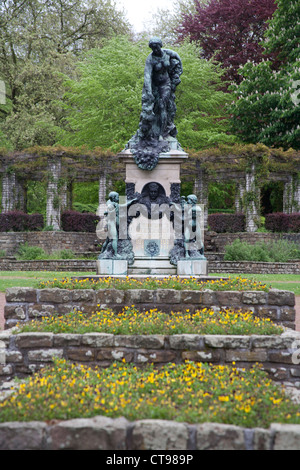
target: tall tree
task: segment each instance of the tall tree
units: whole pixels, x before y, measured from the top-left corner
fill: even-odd
[[[187,37],[190,41],[194,41],[200,48],[201,56],[208,59],[213,58],[222,64],[226,71],[223,79],[237,82],[241,81],[238,72],[239,67],[245,64],[248,60],[258,62],[262,59],[263,49],[260,43],[262,42],[267,20],[270,19],[275,10],[276,6],[274,0],[222,0],[210,0],[208,4],[204,4],[198,0],[195,0],[195,12],[183,13],[181,24],[177,30],[179,42]]]
[[[42,133],[45,137],[45,144],[52,142],[55,133],[54,129],[61,114],[56,115],[53,111],[58,109],[52,103],[62,95],[62,81],[56,72],[72,73],[75,62],[74,58],[84,51],[101,44],[102,38],[111,37],[115,34],[129,32],[129,27],[123,13],[116,8],[113,0],[89,0],[85,1],[71,0],[2,0],[0,4],[0,79],[5,82],[7,91],[6,106],[0,104],[0,121],[2,129],[16,148],[41,142]]]
[[[68,130],[63,132],[59,141],[62,145],[85,145],[91,148],[98,147],[110,148],[115,151],[120,150],[136,132],[141,110],[141,99],[144,76],[145,59],[149,53],[148,43],[133,43],[125,38],[113,38],[103,48],[90,51],[86,59],[79,63],[80,79],[68,81],[69,89],[65,97],[65,104],[67,111]],[[175,117],[179,140],[182,146],[198,149],[223,143],[230,143],[234,138],[228,134],[228,117],[223,109],[231,95],[220,91],[222,70],[212,62],[204,59],[199,60],[196,47],[190,44],[184,44],[176,49],[183,62],[184,72],[181,78],[182,82],[178,87],[176,93],[177,112]]]
[[[272,19],[269,24],[264,45],[267,51],[274,54],[274,60],[263,61],[259,64],[247,63],[240,71],[242,81],[239,86],[235,86],[234,93],[237,99],[231,108],[233,130],[242,140],[254,143],[261,142],[269,146],[300,149],[300,71],[299,67],[300,49],[300,3],[296,0],[276,0],[278,7]]]

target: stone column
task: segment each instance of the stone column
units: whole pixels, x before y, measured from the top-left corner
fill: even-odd
[[[48,175],[47,197],[46,218],[48,226],[52,226],[54,230],[60,230],[61,224],[61,214],[62,210],[66,207],[67,201],[67,186],[66,181],[62,183],[61,178],[61,159],[58,157],[48,157]]]
[[[245,177],[245,191],[243,197],[243,207],[246,218],[246,232],[254,232],[258,229],[257,220],[260,215],[260,189],[257,185],[256,180],[255,170],[255,166],[256,165],[252,164],[251,169],[246,172]]]
[[[199,162],[196,162],[196,176],[194,184],[194,192],[198,199],[198,204],[203,204],[204,208],[204,229],[206,230],[208,226],[208,176],[205,170],[201,167]]]
[[[26,200],[26,185],[24,181],[18,180],[14,171],[8,171],[4,173],[2,180],[2,194],[1,209],[2,213],[9,212],[15,210],[20,210],[26,212],[27,207]]]
[[[283,212],[288,214],[300,211],[300,180],[297,175],[290,175],[288,179],[284,184],[283,201]]]

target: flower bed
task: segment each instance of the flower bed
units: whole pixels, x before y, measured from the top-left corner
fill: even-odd
[[[31,379],[16,386],[16,392],[0,404],[0,421],[32,421],[57,419],[61,420],[92,417],[98,414],[114,418],[122,416],[131,421],[148,418],[170,420],[192,423],[216,422],[248,427],[258,427],[267,428],[273,422],[300,424],[300,412],[299,405],[294,404],[285,394],[283,389],[271,382],[269,378],[257,365],[248,370],[241,370],[234,366],[211,366],[201,363],[186,363],[181,365],[169,364],[157,370],[151,365],[142,369],[123,363],[114,363],[111,367],[104,369],[94,369],[84,366],[79,367],[64,360],[55,359],[54,365],[45,369]]]

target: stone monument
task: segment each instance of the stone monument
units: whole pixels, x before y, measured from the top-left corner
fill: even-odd
[[[189,195],[186,199],[180,195],[181,180],[180,175],[181,165],[188,157],[177,140],[177,131],[174,121],[176,112],[175,95],[176,87],[181,83],[180,76],[183,72],[181,59],[177,53],[169,49],[163,49],[160,38],[153,38],[148,42],[152,51],[146,59],[144,74],[144,84],[142,92],[142,108],[138,130],[128,142],[125,148],[119,155],[120,160],[124,163],[126,175],[126,196],[124,202],[120,203],[118,194],[114,192],[110,193],[105,214],[106,218],[106,238],[97,263],[97,274],[114,275],[129,274],[203,276],[207,276],[207,261],[204,255],[203,242],[202,210],[195,195]]]

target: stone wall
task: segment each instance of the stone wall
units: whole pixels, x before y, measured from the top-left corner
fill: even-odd
[[[98,455],[100,466],[111,462],[106,459],[123,458],[119,463],[136,466],[133,458],[139,458],[145,460],[151,465],[158,465],[165,462],[184,465],[196,463],[198,456],[193,454],[193,450],[299,450],[300,425],[285,425],[274,423],[268,429],[256,428],[249,429],[232,425],[214,423],[192,424],[161,420],[138,420],[134,422],[130,422],[123,417],[114,419],[101,416],[87,419],[81,418],[52,423],[40,422],[24,422],[0,423],[0,450],[103,450],[112,452]],[[150,450],[142,456],[127,454],[131,451]],[[164,458],[164,453],[158,451],[174,451],[168,455],[168,460]],[[186,451],[180,455],[180,450]]]
[[[124,290],[108,289],[95,290],[89,289],[77,289],[71,290],[55,288],[51,289],[40,289],[17,287],[6,289],[6,304],[4,309],[5,329],[10,328],[18,323],[25,323],[34,318],[38,318],[56,313],[62,314],[67,313],[74,309],[89,313],[101,308],[110,308],[118,312],[126,305],[134,305],[141,310],[146,310],[157,308],[165,312],[189,310],[193,312],[198,309],[208,307],[231,307],[246,310],[251,309],[256,316],[269,319],[283,326],[295,329],[295,295],[291,292],[272,289],[268,292],[260,291],[214,291],[210,290],[200,291],[164,289],[151,290],[141,289]]]
[[[70,334],[36,333],[27,333],[13,334],[10,328],[0,333],[0,382],[10,380],[15,377],[22,377],[31,375],[52,362],[54,357],[62,358],[69,361],[93,366],[106,367],[113,363],[124,359],[128,363],[133,363],[140,366],[150,363],[158,367],[170,362],[178,364],[187,361],[208,362],[212,364],[218,364],[231,365],[234,361],[237,367],[248,368],[259,362],[273,380],[280,382],[299,383],[300,371],[296,358],[300,342],[300,333],[288,329],[281,335],[274,336],[252,335],[248,336],[220,335],[179,334],[171,335],[116,335],[104,333]]]
[[[38,246],[45,250],[48,254],[54,251],[65,249],[69,249],[75,252],[85,252],[97,250],[97,246],[100,242],[95,233],[92,233],[49,231],[43,232],[0,232],[0,250],[4,250],[7,255],[15,255],[18,250],[19,246],[27,242],[29,246]]]
[[[0,232],[0,250],[4,250],[7,255],[15,255],[20,245],[26,243],[31,246],[39,246],[44,249],[47,253],[63,249],[69,249],[75,252],[86,252],[98,250],[98,245],[102,243],[97,238],[96,233],[76,232],[47,231],[43,232]],[[219,233],[205,231],[205,251],[207,254],[212,253],[223,253],[226,245],[231,243],[238,238],[242,241],[253,244],[257,242],[270,242],[282,238],[297,243],[300,247],[300,233],[273,234],[271,233]]]

